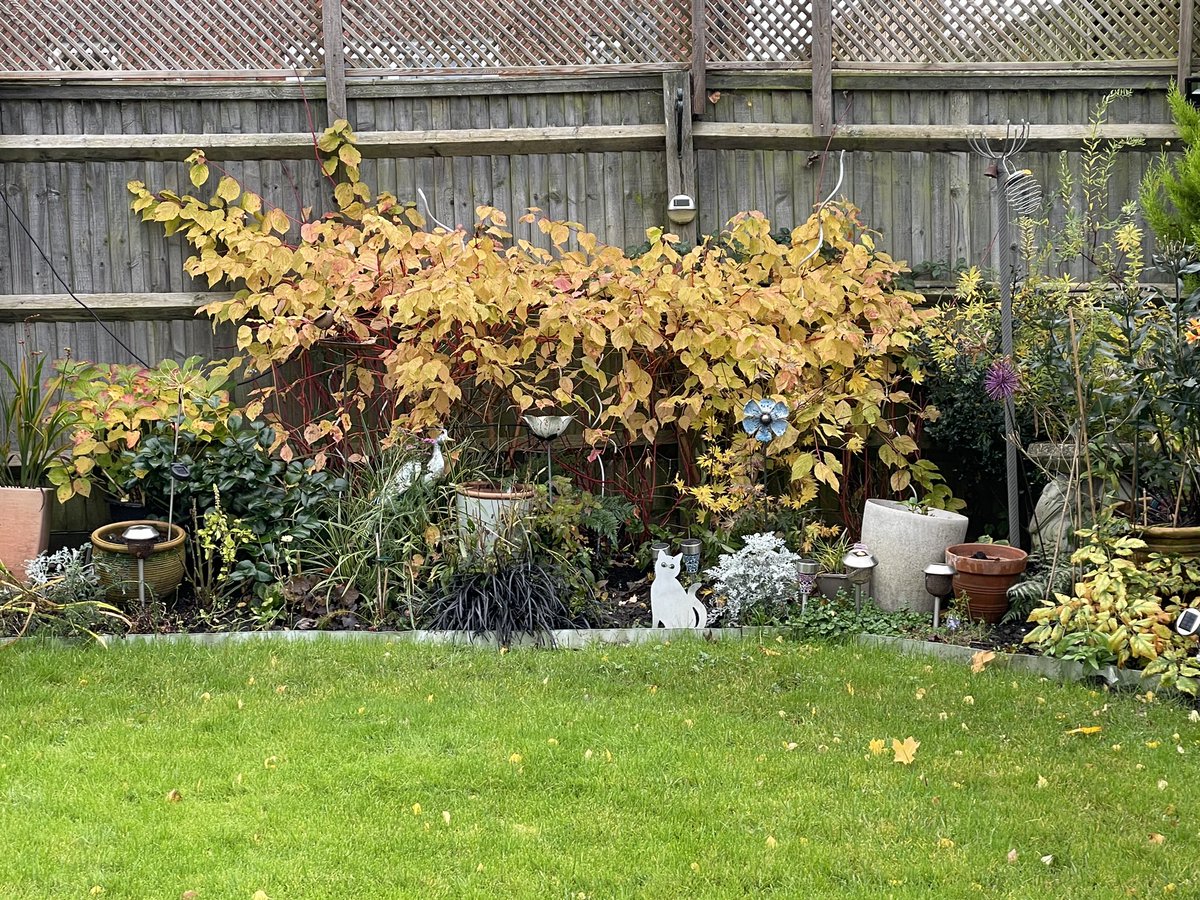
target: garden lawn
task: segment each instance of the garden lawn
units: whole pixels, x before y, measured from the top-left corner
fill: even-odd
[[[1200,727],[1182,706],[1147,696],[1121,695],[860,647],[687,640],[634,647],[510,652],[378,642],[255,642],[211,648],[177,645],[68,648],[23,644],[0,651],[0,896],[4,898],[268,898],[483,897],[956,897],[973,894],[1020,897],[1200,896]],[[892,741],[919,741],[910,765],[895,762]]]

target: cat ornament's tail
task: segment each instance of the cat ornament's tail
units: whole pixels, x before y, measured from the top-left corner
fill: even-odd
[[[688,588],[688,597],[690,601],[693,614],[696,616],[696,624],[692,627],[699,628],[705,628],[708,623],[708,610],[704,605],[697,597],[697,593],[700,587],[700,583],[695,583]]]

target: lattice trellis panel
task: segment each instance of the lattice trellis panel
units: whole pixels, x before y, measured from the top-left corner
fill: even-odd
[[[314,0],[133,0],[8,0],[0,17],[0,72],[93,73],[105,74],[162,72],[176,74],[289,74],[320,69],[320,7]]]
[[[811,59],[811,21],[807,4],[774,0],[707,0],[706,23],[708,42],[706,58],[710,63],[768,62],[799,62]]]
[[[347,68],[352,74],[383,70],[479,70],[657,65],[687,60],[690,37],[689,4],[675,0],[595,0],[567,5],[560,0],[426,0],[418,5],[406,0],[343,0],[343,22],[346,35]]]
[[[833,55],[840,62],[928,63],[932,64],[1170,60],[1177,56],[1179,0],[894,0],[890,3],[873,0],[834,0]]]

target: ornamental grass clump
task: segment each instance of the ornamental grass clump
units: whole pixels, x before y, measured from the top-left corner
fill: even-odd
[[[789,549],[782,539],[769,532],[747,535],[742,549],[732,554],[722,554],[717,563],[709,572],[718,600],[712,618],[730,625],[742,624],[743,620],[752,615],[779,615],[796,596],[798,578],[797,567],[800,557]]]

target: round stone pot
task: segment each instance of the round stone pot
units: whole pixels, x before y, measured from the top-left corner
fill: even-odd
[[[934,509],[924,513],[916,512],[908,505],[897,501],[870,499],[865,503],[862,532],[862,541],[879,562],[873,573],[873,599],[883,609],[891,611],[902,608],[932,614],[933,600],[925,590],[924,568],[930,564],[943,562],[946,548],[964,541],[969,518],[957,513]]]
[[[497,542],[514,547],[525,543],[524,519],[531,512],[535,491],[529,486],[520,484],[507,488],[483,482],[470,482],[456,486],[459,537],[464,552],[486,555],[492,552]]]
[[[956,573],[953,580],[955,596],[966,594],[970,619],[997,624],[1009,609],[1007,592],[1025,570],[1028,556],[1025,551],[1010,546],[980,543],[967,543],[948,547],[945,552],[945,562],[955,567]],[[987,558],[972,558],[978,553],[984,553]]]

